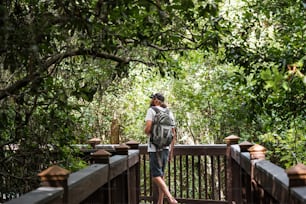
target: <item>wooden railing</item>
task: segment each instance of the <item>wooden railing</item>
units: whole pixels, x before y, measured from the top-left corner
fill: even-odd
[[[222,144],[217,145],[176,145],[174,151],[174,156],[171,162],[168,163],[165,179],[170,191],[177,200],[181,203],[212,203],[213,200],[216,203],[226,203],[227,192],[226,155],[226,145]],[[156,187],[151,182],[148,162],[147,146],[142,144],[139,148],[140,152],[140,177],[141,181],[140,200],[144,202],[152,201],[157,202],[158,194]]]
[[[232,203],[241,204],[306,204],[306,166],[302,164],[298,164],[295,166],[285,170],[265,159],[265,154],[267,150],[262,146],[257,144],[247,144],[244,142],[237,144],[239,138],[235,136],[230,136],[231,138],[228,137],[228,148],[230,156],[230,161],[228,165],[232,176],[229,184],[231,187],[231,199]]]
[[[121,203],[139,203],[138,198],[139,170],[138,164],[139,164],[139,150],[129,150],[127,155],[116,155],[109,157],[109,161],[105,164],[98,163],[90,165],[90,166],[77,172],[70,174],[68,178],[61,180],[66,176],[59,172],[55,175],[50,174],[45,178],[49,179],[44,186],[25,194],[19,198],[6,202],[9,204],[31,204],[35,203],[44,204],[55,204],[68,203],[75,204],[80,203],[84,204],[89,203],[114,203],[112,204]],[[108,159],[104,157],[103,160],[105,161]]]
[[[264,159],[265,148],[256,149],[257,145],[249,145],[248,151],[243,144],[237,144],[239,137],[226,137],[226,144],[208,145],[176,145],[174,149],[174,158],[168,165],[165,178],[171,192],[180,203],[216,203],[255,204],[276,203],[301,204],[306,203],[306,167],[300,164],[290,169],[285,170]],[[57,203],[103,203],[114,204],[125,203],[129,204],[146,203],[155,203],[158,196],[156,187],[151,182],[148,157],[146,145],[139,145],[136,150],[119,151],[112,156],[108,154],[98,153],[97,149],[88,151],[97,153],[96,157],[92,157],[92,165],[68,176],[66,182],[60,179],[56,181],[49,180],[49,187],[46,185],[8,202],[9,204],[30,203],[52,204]],[[65,178],[64,174],[55,177]],[[62,187],[56,187],[58,183]]]

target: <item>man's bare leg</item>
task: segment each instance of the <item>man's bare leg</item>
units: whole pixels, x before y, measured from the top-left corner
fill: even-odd
[[[164,197],[164,193],[161,189],[161,188],[158,187],[159,196],[158,199],[158,203],[156,204],[163,204]],[[161,178],[164,180],[164,177]]]
[[[163,204],[164,194],[164,192],[158,187],[159,194],[158,203],[156,204]]]
[[[158,187],[159,188],[159,192],[161,191],[163,192],[162,196],[166,195],[166,196],[168,199],[169,204],[176,204],[178,203],[175,199],[171,194],[162,177],[158,176],[159,177],[153,177],[152,179]],[[160,197],[159,195],[159,200],[158,202],[160,202]],[[159,204],[161,203],[157,203]]]

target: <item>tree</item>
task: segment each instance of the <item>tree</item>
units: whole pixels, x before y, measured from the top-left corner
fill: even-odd
[[[6,148],[10,150],[2,154],[0,174],[7,177],[5,181],[13,186],[0,187],[9,193],[14,186],[21,186],[25,188],[14,190],[23,192],[29,190],[37,184],[36,175],[38,168],[43,168],[51,162],[56,162],[73,169],[74,156],[70,144],[82,140],[86,139],[86,131],[76,132],[75,127],[82,122],[83,114],[80,110],[92,100],[97,92],[102,94],[107,92],[111,84],[127,76],[135,64],[140,64],[159,67],[159,72],[164,75],[170,72],[170,65],[166,63],[173,53],[191,49],[206,48],[217,48],[220,39],[218,25],[221,20],[218,16],[218,1],[210,2],[199,2],[195,4],[192,0],[154,1],[94,0],[90,1],[80,0],[56,0],[48,1],[36,0],[30,1],[23,0],[19,1],[4,1],[0,6],[0,73],[0,101],[1,137],[0,148]],[[11,149],[12,144],[16,144],[19,150]],[[25,185],[18,185],[19,182],[26,182]],[[15,175],[5,173],[14,171]],[[16,164],[24,168],[15,168]],[[69,159],[61,160],[69,155]]]
[[[217,15],[218,8],[216,4],[201,3],[195,9],[192,1],[155,2],[151,1],[136,2],[116,1],[47,1],[30,1],[6,2],[2,7],[1,59],[3,60],[3,74],[14,74],[14,78],[9,81],[0,91],[0,100],[17,93],[21,90],[29,86],[34,82],[34,86],[47,76],[53,76],[63,61],[78,56],[88,56],[113,62],[112,67],[113,74],[119,74],[126,73],[124,66],[133,61],[148,64],[156,64],[156,58],[162,57],[162,52],[175,50],[194,49],[200,47],[216,46],[218,42],[217,32],[213,32],[211,24],[215,25],[219,23],[212,17]],[[198,32],[197,19],[202,14],[201,23],[205,23],[202,29],[202,34]]]
[[[300,160],[296,156],[301,157],[303,151],[297,143],[297,141],[301,141],[305,142],[302,132],[304,132],[304,119],[306,105],[305,100],[305,96],[306,78],[304,74],[306,70],[306,66],[305,21],[305,5],[303,1],[237,1],[241,3],[237,7],[239,15],[233,16],[229,11],[226,19],[230,19],[233,36],[228,36],[225,46],[226,61],[238,65],[242,71],[237,72],[234,82],[239,84],[240,90],[245,96],[244,108],[247,114],[245,115],[249,120],[249,124],[256,128],[252,137],[249,137],[252,141],[264,143],[270,151],[271,159],[283,166],[289,166]],[[294,143],[288,142],[293,140],[296,141]]]

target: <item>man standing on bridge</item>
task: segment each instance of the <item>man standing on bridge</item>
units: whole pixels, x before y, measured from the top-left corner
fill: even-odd
[[[161,93],[157,93],[151,96],[150,108],[147,111],[145,119],[146,123],[145,126],[145,130],[144,130],[148,137],[148,149],[150,160],[150,168],[152,176],[152,181],[158,186],[159,194],[158,200],[158,204],[163,204],[164,195],[166,196],[170,204],[174,204],[179,203],[175,199],[171,194],[164,180],[164,173],[167,162],[169,160],[172,158],[174,144],[176,139],[176,134],[174,126],[171,131],[173,132],[173,137],[172,141],[170,145],[165,147],[159,152],[154,144],[152,144],[151,140],[152,128],[154,124],[153,122],[156,114],[157,114],[156,110],[159,111],[168,111],[169,115],[172,120],[174,125],[174,117],[171,111],[167,109],[167,105],[164,102],[164,97]]]

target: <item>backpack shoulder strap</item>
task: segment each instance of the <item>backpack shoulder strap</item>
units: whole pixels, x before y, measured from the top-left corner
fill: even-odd
[[[157,113],[161,112],[160,111],[160,109],[155,106],[150,107]]]
[[[155,106],[150,107],[157,113],[159,113],[161,110]],[[171,111],[167,108],[164,108],[166,109],[162,112],[166,112],[168,115],[170,112]]]

